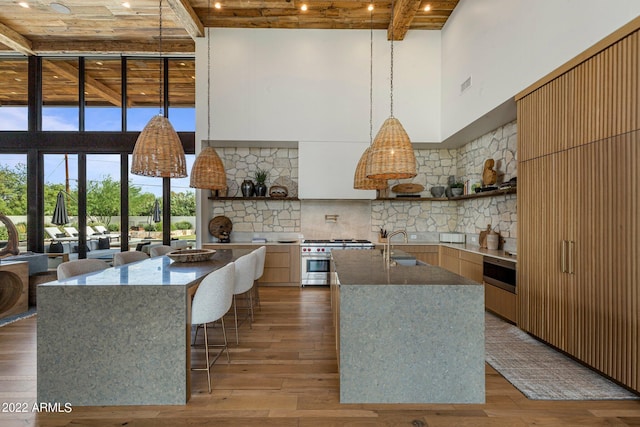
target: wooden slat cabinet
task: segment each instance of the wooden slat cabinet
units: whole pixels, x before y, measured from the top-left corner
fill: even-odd
[[[258,284],[264,285],[301,286],[301,272],[300,249],[300,245],[265,245],[267,249],[265,260],[265,266],[263,276],[259,279]],[[252,244],[230,243],[226,244],[214,243],[203,244],[203,248],[214,249],[256,249],[260,245]]]
[[[640,391],[640,272],[637,266],[640,255],[640,176],[637,172],[640,164],[640,37],[637,26],[631,34],[622,35],[599,53],[595,52],[561,76],[573,85],[571,91],[559,84],[562,79],[555,79],[518,100],[518,255],[518,291],[519,303],[518,325],[526,331],[550,343],[634,390]],[[572,110],[547,120],[544,112],[558,112],[561,106]],[[566,145],[552,140],[567,137]],[[547,125],[554,127],[553,132],[543,128]]]

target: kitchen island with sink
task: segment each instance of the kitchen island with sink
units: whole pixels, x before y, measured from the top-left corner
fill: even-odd
[[[331,293],[340,376],[340,403],[485,403],[484,298],[484,286],[438,267],[427,265],[406,266],[400,265],[387,267],[380,250],[363,251],[337,251],[333,252]]]

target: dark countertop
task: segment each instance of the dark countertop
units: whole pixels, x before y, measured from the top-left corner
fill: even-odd
[[[381,250],[354,250],[332,251],[332,257],[342,286],[349,285],[404,285],[408,284],[423,285],[482,285],[474,281],[470,280],[439,267],[430,265],[403,266],[397,265],[386,268]],[[394,250],[397,254],[402,251]]]

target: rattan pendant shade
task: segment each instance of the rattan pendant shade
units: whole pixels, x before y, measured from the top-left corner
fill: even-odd
[[[190,187],[203,189],[220,190],[227,188],[226,175],[223,163],[213,147],[205,147],[196,158],[191,171],[190,180]]]
[[[385,189],[388,185],[386,179],[372,179],[367,177],[367,167],[370,160],[370,146],[364,152],[357,165],[354,176],[354,189],[369,190],[374,190]]]
[[[131,173],[144,176],[170,178],[182,178],[187,176],[186,167],[186,160],[184,150],[181,142],[175,130],[167,118],[160,114],[153,117],[141,132],[136,142],[132,156]]]
[[[389,117],[383,124],[375,138],[371,149],[369,167],[366,176],[372,179],[402,179],[415,177],[417,175],[416,166],[416,158],[409,138],[400,121],[394,117]]]

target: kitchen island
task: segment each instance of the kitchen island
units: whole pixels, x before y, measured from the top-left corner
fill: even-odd
[[[363,250],[359,251],[332,251],[332,300],[340,376],[340,403],[485,403],[484,290],[482,284],[467,279],[438,267],[427,265],[386,267],[380,250]]]
[[[78,406],[121,405],[183,405],[190,399],[190,322],[191,298],[201,280],[209,273],[246,254],[250,250],[218,250],[210,261],[191,263],[175,263],[166,256],[156,257],[133,263],[38,286],[37,353],[37,397],[39,402],[49,403],[60,402]]]

